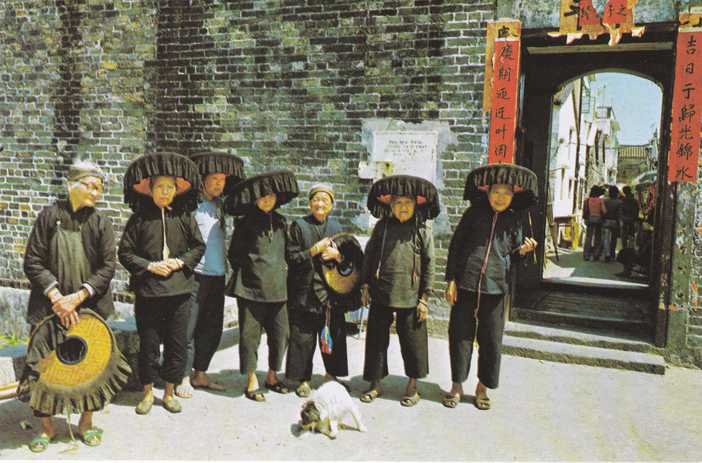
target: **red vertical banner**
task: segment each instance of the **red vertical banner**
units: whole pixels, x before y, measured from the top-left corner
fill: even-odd
[[[514,163],[515,153],[515,136],[517,121],[518,100],[517,96],[518,90],[520,66],[520,39],[497,39],[495,43],[493,65],[493,80],[491,100],[490,129],[488,153],[488,163]]]
[[[671,118],[671,139],[670,150],[668,154],[668,182],[685,182],[696,183],[698,176],[698,162],[700,146],[700,132],[702,128],[702,31],[690,32],[679,31],[677,38],[675,77]]]

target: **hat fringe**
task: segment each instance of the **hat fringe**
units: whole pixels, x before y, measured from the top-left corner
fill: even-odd
[[[468,174],[464,190],[464,199],[474,202],[482,200],[486,195],[485,190],[492,185],[499,184],[505,184],[514,187],[516,191],[512,203],[510,207],[515,210],[527,209],[535,204],[538,192],[538,178],[534,172],[524,167],[512,164],[492,164],[475,169]]]
[[[235,186],[232,192],[227,198],[225,204],[225,211],[230,214],[235,215],[241,215],[246,213],[250,207],[254,205],[257,199],[273,193],[277,195],[276,208],[289,202],[299,194],[299,187],[295,175],[289,171],[276,171],[259,175],[249,178]]]
[[[191,156],[191,160],[197,164],[199,173],[203,177],[215,173],[224,173],[227,177],[224,192],[225,195],[231,194],[235,185],[246,178],[244,170],[244,163],[242,159],[234,155],[218,152],[209,152],[199,152]]]
[[[368,197],[367,206],[373,216],[379,218],[392,216],[391,206],[386,200],[388,196],[406,196],[417,200],[416,213],[422,221],[435,218],[440,214],[440,205],[438,193],[436,187],[429,181],[420,177],[405,175],[394,175],[377,180],[371,187]]]

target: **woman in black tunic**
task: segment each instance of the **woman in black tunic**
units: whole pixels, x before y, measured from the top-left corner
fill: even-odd
[[[139,375],[145,395],[136,408],[136,414],[148,414],[154,402],[153,384],[159,375],[166,382],[163,399],[163,407],[174,414],[181,411],[181,405],[174,396],[174,385],[180,384],[185,370],[188,322],[190,310],[190,295],[193,285],[193,272],[204,252],[205,248],[197,223],[190,213],[195,204],[194,198],[200,186],[200,177],[196,165],[186,157],[169,152],[141,156],[130,164],[124,178],[125,200],[135,211],[127,223],[118,249],[119,261],[131,273],[130,286],[136,297],[134,308],[140,341],[139,364]],[[159,348],[162,341],[164,345],[164,364],[159,368]]]
[[[509,286],[508,273],[513,260],[536,249],[537,242],[529,237],[522,239],[522,227],[515,210],[525,209],[534,204],[537,181],[535,174],[526,168],[513,165],[496,164],[476,169],[468,175],[464,198],[471,200],[471,206],[465,212],[451,240],[445,275],[447,283],[446,300],[452,305],[449,324],[449,346],[452,377],[452,389],[442,402],[446,407],[453,408],[457,406],[463,393],[462,384],[467,379],[477,326],[477,339],[479,344],[478,375],[479,380],[475,394],[475,406],[485,411],[490,408],[490,400],[487,395],[487,388],[493,389],[498,387],[501,353],[502,337],[504,326],[504,298]]]
[[[435,218],[441,212],[436,188],[428,181],[417,177],[397,175],[384,178],[374,183],[368,195],[368,207],[373,215],[382,219],[376,224],[366,247],[361,281],[366,302],[369,294],[371,303],[366,337],[364,371],[363,378],[370,383],[370,389],[361,396],[361,401],[369,403],[381,394],[380,382],[388,373],[387,351],[389,344],[389,332],[394,315],[408,382],[404,396],[401,401],[402,406],[414,406],[420,399],[416,384],[418,378],[424,378],[428,373],[428,338],[426,320],[428,316],[428,299],[432,290],[434,271],[434,244],[432,231],[426,220]]]
[[[324,291],[325,300],[329,300],[328,290],[320,286],[315,278],[319,279],[318,270],[315,266],[315,259],[318,255],[324,261],[341,261],[341,254],[329,238],[343,231],[341,226],[335,218],[329,216],[333,208],[334,192],[330,185],[318,184],[310,188],[309,197],[310,214],[293,222],[290,227],[287,252],[289,265],[288,285],[290,325],[291,332],[286,364],[286,376],[287,380],[299,383],[295,393],[301,397],[307,397],[311,394],[310,381],[312,375],[313,359],[317,341],[328,317],[332,344],[332,353],[321,352],[326,371],[326,380],[333,380],[340,376],[348,376],[345,321],[343,308],[332,309],[330,305],[322,303],[317,291]]]
[[[240,215],[235,224],[228,255],[233,274],[229,284],[229,294],[237,297],[240,332],[239,356],[241,374],[247,374],[246,397],[257,402],[264,401],[265,397],[259,385],[256,375],[260,338],[264,329],[267,335],[269,353],[267,373],[265,383],[266,388],[282,394],[290,391],[277,377],[277,371],[281,369],[288,341],[289,333],[287,306],[287,265],[286,261],[287,219],[277,212],[276,208],[290,201],[298,194],[299,190],[294,174],[288,171],[279,171],[258,175],[238,184],[225,202],[225,211],[233,215]]]
[[[30,443],[29,448],[34,452],[44,451],[56,433],[50,416],[64,411],[58,400],[36,390],[36,385],[40,378],[40,362],[66,338],[67,329],[78,323],[81,309],[89,307],[106,319],[114,312],[110,282],[115,272],[114,233],[110,220],[94,208],[103,191],[104,174],[97,165],[80,160],[70,168],[68,178],[68,200],[61,200],[43,209],[37,218],[28,241],[24,261],[24,270],[31,284],[26,321],[32,326],[32,339],[27,353],[25,369],[18,390],[19,399],[30,403],[36,416],[41,418],[42,431]],[[101,409],[125,383],[129,369],[123,359],[115,366],[121,381],[96,392],[89,400],[81,400],[68,411],[81,413],[79,432],[84,443],[93,446],[101,444],[102,431],[92,425],[92,413]]]

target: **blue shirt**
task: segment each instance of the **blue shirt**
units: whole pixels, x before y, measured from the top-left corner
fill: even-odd
[[[222,215],[221,200],[218,198],[211,201],[202,198],[198,204],[197,210],[194,213],[195,218],[206,246],[205,253],[195,268],[195,272],[210,276],[224,276],[226,271],[225,234],[222,224]]]

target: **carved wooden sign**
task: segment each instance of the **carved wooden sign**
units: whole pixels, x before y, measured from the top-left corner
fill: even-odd
[[[610,36],[609,45],[614,46],[619,43],[624,33],[630,33],[636,37],[641,37],[645,31],[645,26],[634,26],[634,8],[638,0],[607,0],[602,12],[598,12],[594,5],[592,0],[561,0],[560,11],[560,26],[558,32],[548,34],[553,37],[558,37],[566,35],[566,43],[569,44],[586,35],[593,40],[607,32]]]

